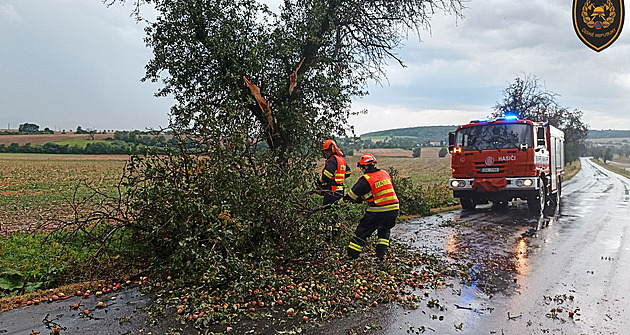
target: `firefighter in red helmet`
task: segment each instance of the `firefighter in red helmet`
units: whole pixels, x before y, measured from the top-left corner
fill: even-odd
[[[322,150],[326,161],[319,178],[319,182],[318,193],[324,196],[323,204],[325,205],[330,204],[342,198],[344,194],[344,180],[349,175],[350,169],[348,168],[342,152],[338,147],[334,140],[328,138],[323,144]]]
[[[358,258],[366,243],[367,238],[377,231],[378,237],[376,248],[376,255],[380,261],[384,259],[390,244],[390,231],[394,226],[399,213],[399,201],[394,190],[391,177],[386,171],[376,168],[377,159],[371,154],[367,153],[362,155],[357,165],[364,174],[357,181],[350,191],[341,199],[339,203],[368,201],[368,206],[355,231],[355,235],[351,240],[347,248],[348,256],[353,259]]]
[[[319,178],[318,183],[319,184],[316,190],[317,194],[324,196],[323,205],[331,205],[339,201],[344,195],[344,179],[350,174],[350,170],[347,166],[346,161],[343,157],[343,153],[338,147],[334,140],[328,138],[323,144],[322,150],[326,161]],[[328,227],[329,234],[328,239],[333,240],[339,235],[338,231],[340,227],[339,219],[337,214],[333,213],[330,217],[330,221]]]

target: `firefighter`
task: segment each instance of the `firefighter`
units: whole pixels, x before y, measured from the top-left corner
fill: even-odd
[[[350,174],[350,169],[348,168],[342,152],[333,139],[327,139],[323,144],[322,149],[326,162],[318,180],[318,186],[315,192],[319,195],[323,195],[323,206],[330,205],[338,202],[344,195],[344,180]],[[330,217],[330,221],[328,227],[328,233],[326,239],[330,242],[336,239],[339,234],[340,224],[337,213],[333,213]]]
[[[379,260],[384,259],[390,244],[390,231],[394,226],[399,213],[399,201],[394,190],[391,177],[386,171],[376,168],[377,159],[371,154],[367,153],[361,156],[357,165],[364,174],[355,184],[352,188],[338,203],[342,204],[346,202],[355,202],[368,201],[368,206],[355,231],[355,235],[351,240],[347,248],[348,256],[352,259],[358,258],[366,243],[367,238],[372,235],[374,231],[378,231],[378,239],[376,247],[376,255]]]
[[[327,139],[323,144],[322,150],[326,161],[318,181],[317,194],[324,196],[323,205],[327,205],[335,202],[341,199],[344,195],[344,180],[350,174],[350,169],[348,168],[342,152],[333,139]]]

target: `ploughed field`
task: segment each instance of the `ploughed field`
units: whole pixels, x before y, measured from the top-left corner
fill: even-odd
[[[128,156],[122,155],[48,155],[26,154],[0,154],[0,235],[5,236],[19,230],[28,230],[49,218],[65,219],[74,214],[70,204],[73,198],[87,195],[91,193],[86,184],[108,191],[113,191],[121,177]]]
[[[36,134],[30,135],[26,134],[20,135],[0,135],[0,145],[4,144],[6,146],[16,143],[22,146],[28,143],[35,144],[43,144],[43,143],[59,141],[75,139],[86,140],[91,139],[90,134],[81,134],[69,133],[63,134],[58,132],[54,134]],[[94,140],[103,140],[114,137],[113,133],[109,133],[107,134],[94,134]]]

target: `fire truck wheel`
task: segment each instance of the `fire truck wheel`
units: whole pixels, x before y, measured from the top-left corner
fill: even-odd
[[[538,192],[530,195],[527,199],[528,207],[531,213],[538,214],[542,214],[546,207],[547,201],[546,187],[542,179],[539,179],[539,185],[544,185],[539,188]]]
[[[460,201],[462,208],[466,210],[470,210],[475,209],[476,205],[473,200],[472,198],[464,197],[460,197]]]

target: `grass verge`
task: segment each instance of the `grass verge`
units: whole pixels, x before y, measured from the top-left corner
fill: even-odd
[[[126,261],[133,259],[141,252],[138,245],[133,244],[131,237],[123,231],[119,230],[112,235],[112,242],[102,246],[98,241],[93,241],[91,237],[110,227],[103,225],[99,225],[83,231],[64,231],[53,233],[24,233],[18,232],[0,239],[0,296],[41,295],[40,290],[93,280],[107,280],[126,277],[135,271],[134,267],[130,267]],[[101,246],[100,253],[95,252]]]
[[[565,165],[565,171],[564,175],[563,180],[566,181],[572,178],[578,173],[581,168],[581,163],[579,159],[578,160],[571,162],[570,163]]]
[[[591,161],[608,170],[614,172],[627,178],[630,178],[630,171],[626,170],[626,169],[615,166],[608,164],[605,163],[600,160],[592,158],[591,157]]]

